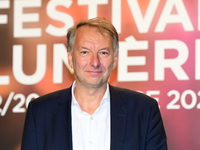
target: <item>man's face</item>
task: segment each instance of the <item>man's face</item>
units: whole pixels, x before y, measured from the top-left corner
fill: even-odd
[[[93,27],[85,26],[81,26],[77,31],[75,36],[74,43],[73,51],[70,53],[68,53],[68,58],[69,64],[74,70],[75,77],[78,85],[79,84],[89,87],[99,87],[102,85],[106,84],[108,80],[112,70],[116,67],[118,57],[117,53],[114,57],[114,51],[111,37],[107,32],[103,32],[103,36],[97,28]]]

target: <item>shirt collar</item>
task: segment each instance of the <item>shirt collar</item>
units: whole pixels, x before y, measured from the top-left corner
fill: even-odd
[[[107,82],[107,85],[106,90],[101,102],[100,107],[106,102],[110,102],[110,94],[109,85]],[[76,86],[76,81],[74,81],[72,85],[71,91],[72,97],[72,106],[76,106],[75,105],[79,106],[79,105],[74,95],[74,90]]]

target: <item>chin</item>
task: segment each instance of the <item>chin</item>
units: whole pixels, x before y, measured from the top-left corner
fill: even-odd
[[[99,82],[88,82],[85,84],[89,87],[93,88],[97,88],[101,86],[107,82],[103,82],[101,81]]]

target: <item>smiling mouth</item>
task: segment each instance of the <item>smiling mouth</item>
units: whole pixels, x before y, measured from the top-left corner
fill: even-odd
[[[94,75],[98,75],[102,73],[102,71],[96,71],[98,70],[94,71],[87,71],[89,74]]]

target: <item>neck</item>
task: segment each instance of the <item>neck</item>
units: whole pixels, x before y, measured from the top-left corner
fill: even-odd
[[[91,88],[83,87],[77,84],[75,89],[74,91],[74,95],[82,110],[90,114],[93,114],[95,111],[100,105],[103,97],[106,91],[107,85],[107,84],[104,85],[98,88]]]

